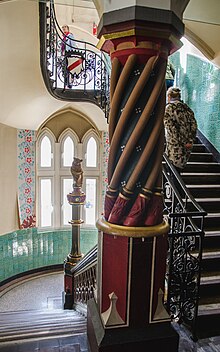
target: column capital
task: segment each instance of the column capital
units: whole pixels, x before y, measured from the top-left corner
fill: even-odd
[[[140,6],[133,6],[107,12],[103,14],[98,27],[98,37],[100,40],[98,44],[98,48],[111,54],[111,50],[115,50],[115,44],[117,44],[119,39],[125,38],[126,39],[134,37],[142,37],[142,39],[149,41],[159,41],[167,46],[170,54],[171,54],[180,48],[182,44],[181,44],[180,39],[184,33],[184,25],[182,21],[172,9],[164,9]]]

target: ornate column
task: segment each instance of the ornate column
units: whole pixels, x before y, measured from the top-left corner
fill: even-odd
[[[74,302],[73,291],[72,292],[73,284],[73,279],[71,270],[79,261],[83,257],[80,248],[80,225],[84,222],[81,218],[81,206],[84,204],[86,196],[82,189],[83,177],[83,171],[81,165],[82,160],[74,157],[71,169],[71,173],[73,177],[73,191],[67,195],[68,201],[72,208],[72,220],[69,222],[72,226],[72,241],[71,250],[64,262],[64,309],[71,309]]]
[[[162,347],[170,352],[178,350],[178,336],[171,326],[169,317],[163,305],[165,267],[166,265],[168,224],[163,220],[162,172],[162,158],[164,146],[164,134],[163,119],[165,104],[165,74],[168,55],[178,49],[181,44],[179,40],[183,33],[183,25],[179,17],[188,1],[181,1],[181,12],[177,5],[177,1],[149,1],[147,7],[139,6],[130,6],[112,11],[107,7],[99,26],[99,47],[110,54],[112,63],[110,98],[109,136],[110,150],[108,166],[108,188],[105,199],[104,217],[98,220],[97,225],[99,232],[98,273],[98,287],[97,300],[90,301],[88,305],[88,334],[91,351],[140,351],[159,351]],[[159,3],[163,3],[163,9],[159,8]]]

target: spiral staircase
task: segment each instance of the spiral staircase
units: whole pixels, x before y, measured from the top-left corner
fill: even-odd
[[[196,263],[195,277],[193,283],[195,288],[192,295],[185,294],[187,306],[191,305],[192,319],[185,317],[183,311],[178,312],[179,322],[189,322],[195,336],[201,337],[212,336],[220,334],[220,243],[220,165],[199,138],[193,148],[190,160],[182,175],[182,179],[187,189],[193,197],[188,196],[188,200],[184,210],[181,214],[185,212],[185,216],[189,216],[189,223],[193,230],[187,237],[193,239],[190,245],[193,250],[192,258],[198,252]],[[107,58],[88,43],[78,42],[76,47],[71,52],[72,57],[83,57],[83,64],[80,72],[71,73],[72,87],[65,87],[65,76],[64,61],[57,51],[58,42],[62,40],[61,31],[57,22],[52,0],[39,3],[40,10],[41,69],[47,89],[55,98],[70,101],[89,101],[99,106],[104,112],[107,119],[109,112],[109,98],[110,72]],[[29,342],[42,341],[41,350],[36,343],[35,349],[46,351],[47,344],[50,351],[57,351],[57,339],[62,336],[63,351],[87,351],[86,328],[86,319],[75,311],[49,311],[26,312],[9,314],[4,312],[1,316],[0,351],[12,351],[12,345],[15,351],[19,351],[19,344],[22,343],[23,351],[30,350]],[[81,273],[85,262],[87,261],[88,269],[85,265],[83,273],[84,278],[88,276],[92,286],[84,291],[91,293],[83,301],[76,286],[75,290],[78,292],[74,300],[74,308],[79,310],[83,307],[84,312],[87,300],[93,296],[96,288],[96,279],[97,251],[93,250],[92,262],[88,262],[86,256],[79,264]],[[164,174],[172,187],[171,170]],[[79,276],[77,266],[73,272],[76,283]],[[177,296],[173,291],[169,299],[174,303]],[[197,214],[195,210],[195,203],[199,204],[201,212]],[[167,208],[171,207],[169,198],[166,202]],[[171,217],[175,218],[175,214],[171,212]],[[171,306],[171,316],[174,311]],[[82,285],[81,279],[79,278],[80,285]],[[175,231],[170,238],[174,237]],[[180,296],[183,297],[183,291]]]

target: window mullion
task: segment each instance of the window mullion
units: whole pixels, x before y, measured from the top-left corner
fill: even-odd
[[[74,156],[77,157],[78,157],[78,158],[83,160],[83,166],[84,168],[85,159],[83,155],[83,144],[82,143],[78,143],[77,153],[78,154]]]
[[[61,212],[60,208],[61,200],[61,194],[60,189],[61,185],[60,164],[60,154],[61,152],[60,147],[60,143],[55,143],[54,164],[55,169],[54,184],[53,193],[53,197],[54,205],[53,203],[54,209],[54,214],[53,212],[54,218],[53,217],[54,223],[54,227],[60,227],[61,225]]]

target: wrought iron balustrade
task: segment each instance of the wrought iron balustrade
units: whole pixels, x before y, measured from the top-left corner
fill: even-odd
[[[39,3],[40,17],[40,35],[41,57],[41,67],[44,80],[49,92],[56,98],[68,101],[88,101],[97,104],[104,112],[107,119],[109,112],[109,94],[110,70],[111,70],[109,58],[105,53],[99,51],[94,44],[74,39],[68,41],[68,51],[64,38],[64,34],[57,21],[56,17],[55,8],[53,0]]]
[[[196,339],[196,325],[198,310],[199,291],[200,285],[201,265],[204,233],[203,228],[204,218],[207,214],[195,200],[189,192],[186,187],[175,168],[164,153],[163,174],[163,185],[164,193],[165,213],[170,224],[170,231],[168,236],[169,246],[167,261],[166,286],[167,290],[166,305],[172,319],[180,323],[184,322],[191,330],[194,338]]]

